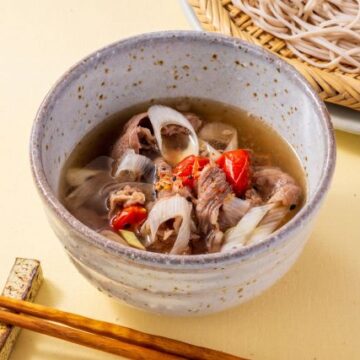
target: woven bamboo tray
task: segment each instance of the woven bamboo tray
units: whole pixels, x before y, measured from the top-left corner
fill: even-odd
[[[231,0],[187,0],[193,10],[203,29],[207,31],[216,32],[240,38],[264,47],[282,58],[298,69],[305,77],[315,89],[324,101],[344,106],[360,111],[360,74],[347,74],[337,69],[320,69],[305,63],[296,57],[287,47],[284,41],[277,38],[254,25],[250,17],[234,6],[232,4]]]

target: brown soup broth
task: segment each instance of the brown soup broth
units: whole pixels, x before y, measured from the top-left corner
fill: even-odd
[[[306,181],[304,171],[294,150],[279,134],[261,120],[236,107],[227,105],[216,101],[198,98],[178,98],[174,99],[165,99],[153,100],[127,108],[109,117],[83,137],[72,152],[64,165],[61,176],[59,190],[60,199],[68,209],[66,197],[72,190],[66,180],[66,174],[69,168],[82,168],[96,158],[103,155],[108,156],[115,141],[121,133],[124,125],[134,114],[144,112],[155,103],[169,106],[181,111],[190,111],[198,115],[204,122],[219,121],[230,124],[238,130],[239,148],[250,149],[256,154],[265,154],[270,156],[271,165],[279,167],[293,177],[302,189],[303,194],[301,204],[305,201]],[[301,205],[291,212],[284,223],[294,216],[301,207]]]

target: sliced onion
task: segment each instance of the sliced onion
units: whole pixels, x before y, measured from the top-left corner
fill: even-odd
[[[211,160],[216,161],[221,155],[222,154],[218,151],[212,146],[207,142],[201,139],[199,139],[200,149],[200,153],[202,156],[209,157]]]
[[[220,214],[220,223],[223,229],[235,226],[241,219],[250,209],[251,205],[250,201],[241,199],[235,196],[230,196],[232,197],[226,198],[221,209]]]
[[[148,110],[148,115],[153,128],[154,134],[161,154],[167,162],[174,166],[175,165],[189,155],[199,155],[199,145],[196,133],[192,125],[184,115],[172,108],[160,105],[153,105]],[[164,144],[161,129],[168,125],[178,125],[188,130],[190,134],[188,136],[189,140],[186,148],[182,150],[176,149],[176,150],[169,148]]]
[[[228,230],[225,234],[224,240],[224,244],[221,250],[222,252],[228,250],[232,249],[235,243],[237,248],[239,245],[244,246],[255,229],[267,213],[277,205],[276,203],[272,203],[261,206],[255,207],[245,214],[236,226]]]
[[[77,187],[84,183],[86,181],[95,176],[99,174],[102,170],[91,169],[87,168],[72,168],[67,171],[66,176],[66,180],[69,185],[73,187]]]
[[[99,171],[97,174],[89,178],[88,178],[72,191],[66,198],[66,202],[71,209],[76,209],[84,205],[86,202],[91,200],[96,203],[98,201],[98,205],[104,205],[100,199],[97,199],[99,195],[101,199],[101,194],[97,191],[105,184],[112,183],[113,181],[109,174],[104,171]]]
[[[232,126],[224,123],[218,122],[211,122],[204,125],[201,129],[199,133],[200,138],[208,143],[216,149],[225,150],[225,151],[234,150],[238,148],[238,139],[237,130]]]
[[[289,211],[288,207],[282,206],[281,207],[277,207],[270,210],[260,223],[251,236],[246,244],[247,245],[253,245],[258,243],[262,241],[269,235],[275,231],[283,221]]]
[[[155,167],[153,163],[150,159],[145,156],[134,153],[136,152],[132,149],[128,149],[124,154],[113,170],[113,176],[116,178],[127,178],[127,180],[131,180],[136,181],[143,179],[147,182],[153,182],[154,178],[155,171]]]
[[[86,165],[85,167],[81,168],[72,168],[68,169],[66,175],[66,179],[68,184],[73,187],[77,187],[81,185],[85,182],[98,175],[102,172],[107,172],[111,168],[112,158],[105,156],[99,156]]]
[[[152,208],[146,221],[142,228],[142,233],[150,233],[147,244],[152,245],[155,241],[157,232],[161,224],[171,219],[180,217],[182,220],[177,237],[169,254],[180,254],[185,250],[188,245],[190,237],[191,217],[192,206],[184,197],[177,195],[166,198],[163,198],[157,201]]]

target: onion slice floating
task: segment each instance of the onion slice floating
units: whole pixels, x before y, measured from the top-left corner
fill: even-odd
[[[191,227],[191,216],[192,206],[184,197],[177,195],[160,199],[155,203],[150,212],[148,218],[142,228],[142,233],[150,233],[148,245],[153,244],[156,240],[156,235],[161,224],[171,219],[180,217],[182,220],[176,239],[172,248],[169,254],[180,254],[185,250],[188,245],[191,233],[190,229]]]
[[[113,177],[118,178],[125,177],[125,180],[130,181],[138,181],[142,179],[146,182],[153,182],[155,173],[155,167],[152,161],[147,157],[142,155],[136,154],[133,149],[130,149],[125,152],[120,161],[115,164],[113,171]]]
[[[67,170],[66,175],[66,180],[68,184],[72,187],[77,187],[83,185],[87,181],[94,177],[99,175],[102,173],[107,173],[111,166],[112,160],[110,157],[104,156],[99,156],[86,165],[85,167],[81,168],[71,168]]]
[[[289,211],[288,207],[283,206],[279,207],[276,207],[269,211],[260,223],[258,227],[256,228],[246,244],[247,245],[253,245],[259,243],[265,239],[269,235],[275,231],[280,225]]]
[[[102,170],[86,168],[72,168],[67,171],[66,175],[66,179],[68,184],[73,187],[77,187],[84,183],[86,181],[102,172]]]
[[[153,105],[148,110],[148,115],[153,128],[154,134],[161,154],[167,162],[174,166],[175,165],[189,155],[199,155],[199,145],[196,133],[192,125],[184,115],[172,108],[160,105]],[[161,129],[168,125],[176,125],[187,129],[189,133],[188,138],[187,147],[184,149],[174,149],[170,148],[164,143]]]
[[[199,137],[203,140],[208,143],[214,148],[218,150],[222,150],[226,151],[235,150],[238,148],[238,139],[237,130],[232,126],[224,123],[218,122],[211,122],[204,125],[201,129],[199,133]]]
[[[224,240],[224,244],[222,247],[221,252],[235,248],[246,246],[245,245],[251,235],[254,231],[257,226],[268,212],[279,204],[273,203],[261,206],[255,207],[245,214],[235,227],[228,230],[225,234]]]
[[[226,198],[221,209],[220,214],[220,223],[223,228],[227,228],[235,226],[241,219],[250,209],[251,205],[250,201],[241,199],[237,197],[232,195],[231,197]]]
[[[71,210],[77,209],[82,206],[88,201],[93,201],[98,200],[98,204],[101,206],[102,204],[101,199],[99,202],[98,193],[93,189],[97,189],[108,183],[113,181],[109,174],[104,171],[100,171],[95,175],[88,177],[74,189],[71,193],[66,196],[66,202],[69,208],[73,209]]]

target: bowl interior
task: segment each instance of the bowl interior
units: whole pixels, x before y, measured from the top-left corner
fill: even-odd
[[[40,110],[34,128],[34,145],[40,157],[41,166],[50,189],[57,194],[61,169],[70,153],[85,134],[106,118],[122,109],[151,99],[189,96],[212,99],[239,107],[261,118],[281,134],[295,150],[305,170],[307,178],[307,202],[311,201],[316,193],[329,161],[330,133],[322,105],[301,76],[288,65],[261,49],[234,39],[194,32],[148,34],[119,42],[91,55],[72,68],[57,84],[49,94]]]

